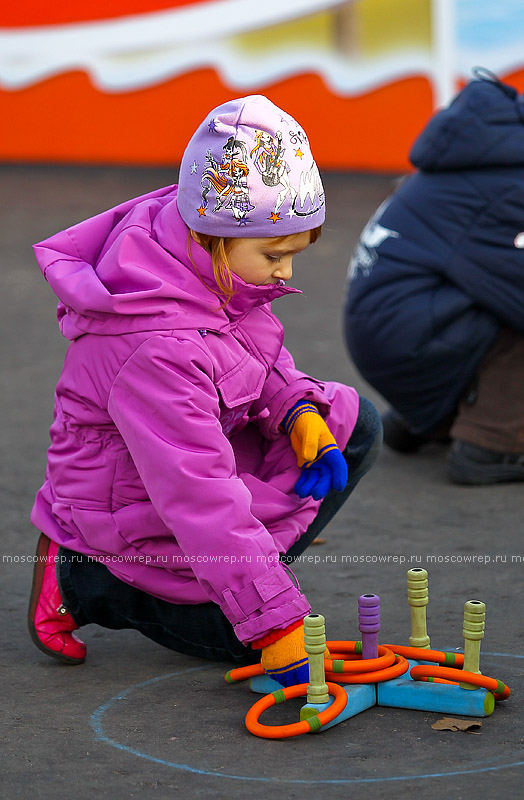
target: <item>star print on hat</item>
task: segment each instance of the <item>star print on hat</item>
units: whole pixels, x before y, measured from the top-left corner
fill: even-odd
[[[196,131],[185,150],[180,169],[177,205],[184,222],[196,232],[225,237],[272,237],[300,233],[321,225],[325,217],[325,202],[323,185],[305,133],[295,120],[262,95],[253,95],[228,102],[212,110]]]

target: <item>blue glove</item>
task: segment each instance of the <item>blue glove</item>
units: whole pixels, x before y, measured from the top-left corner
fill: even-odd
[[[311,495],[315,500],[323,499],[332,489],[343,491],[347,485],[348,477],[347,464],[338,447],[335,440],[315,405],[301,399],[286,415],[282,424],[283,430],[290,438],[290,442],[297,457],[297,462],[302,472],[294,488],[299,497],[304,498]]]
[[[311,495],[315,500],[323,499],[333,488],[337,491],[343,491],[347,485],[348,475],[348,469],[347,464],[338,448],[324,451],[313,463],[305,463],[302,467],[302,473],[294,488],[295,492],[301,499]]]

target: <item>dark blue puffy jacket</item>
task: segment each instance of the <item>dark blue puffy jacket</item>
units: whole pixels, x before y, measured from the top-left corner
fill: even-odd
[[[429,431],[454,412],[478,365],[503,325],[524,333],[524,101],[513,88],[496,81],[481,79],[470,82],[447,108],[436,114],[416,141],[409,156],[416,169],[381,206],[363,230],[350,265],[345,310],[345,331],[348,350],[359,372],[408,421],[415,433]]]

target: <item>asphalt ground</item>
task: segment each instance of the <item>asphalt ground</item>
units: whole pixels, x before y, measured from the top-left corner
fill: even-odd
[[[26,631],[26,613],[37,534],[28,520],[32,501],[43,476],[54,389],[66,347],[55,323],[55,298],[43,280],[32,256],[31,244],[109,206],[175,180],[170,170],[4,165],[0,167],[1,355],[3,393],[1,467],[2,483],[0,664],[2,673],[1,792],[6,800],[61,797],[92,798],[246,798],[399,798],[420,793],[426,798],[523,797],[524,757],[522,715],[524,645],[522,563],[523,497],[521,484],[467,488],[447,483],[444,446],[434,445],[411,457],[383,450],[376,465],[324,533],[325,542],[312,547],[294,569],[315,611],[325,615],[328,639],[357,639],[357,597],[365,592],[381,595],[381,641],[407,645],[411,618],[406,598],[406,570],[415,565],[429,572],[428,631],[435,649],[461,649],[464,601],[475,598],[486,603],[486,633],[482,644],[481,671],[506,682],[513,692],[474,733],[433,730],[432,725],[446,714],[376,706],[320,734],[274,741],[254,737],[244,728],[244,715],[257,698],[245,684],[229,685],[222,678],[231,664],[208,663],[168,651],[131,631],[109,631],[90,625],[81,631],[89,649],[85,665],[66,668],[35,649]],[[358,376],[347,355],[342,338],[341,311],[347,260],[365,221],[394,185],[392,176],[326,174],[328,219],[321,239],[296,261],[294,283],[304,294],[281,299],[274,307],[287,326],[286,342],[299,366],[317,377],[351,383],[383,411],[384,403]],[[301,701],[295,700],[267,712],[262,721],[273,724],[296,720]]]

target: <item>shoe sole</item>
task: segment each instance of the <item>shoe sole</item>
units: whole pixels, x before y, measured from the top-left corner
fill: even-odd
[[[30,600],[27,619],[28,629],[31,638],[36,647],[46,654],[65,664],[72,665],[76,665],[81,664],[85,661],[85,657],[80,659],[70,657],[46,647],[40,640],[37,633],[34,620],[44,574],[45,560],[48,554],[49,544],[49,540],[41,534],[38,543],[36,553],[36,563],[34,568]]]
[[[480,464],[465,458],[458,453],[454,452],[448,456],[448,476],[451,481],[458,484],[467,485],[485,485],[505,482],[524,481],[524,465],[498,464]]]

